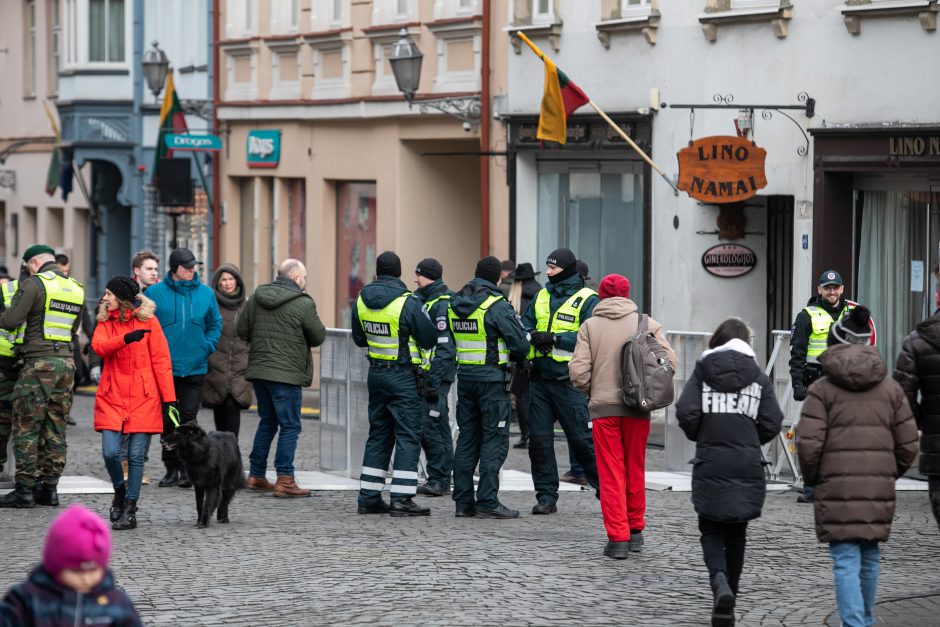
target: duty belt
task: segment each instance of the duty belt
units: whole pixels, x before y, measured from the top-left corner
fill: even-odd
[[[377,360],[373,360],[369,359],[370,368],[391,369],[396,368],[403,368],[413,370],[418,366],[416,364],[393,361],[394,362],[384,362]]]

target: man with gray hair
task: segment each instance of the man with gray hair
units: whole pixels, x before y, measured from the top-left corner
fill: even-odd
[[[275,282],[257,288],[238,317],[235,330],[240,338],[249,343],[249,358],[246,378],[252,382],[257,400],[259,421],[250,455],[248,487],[253,490],[272,491],[275,497],[310,497],[311,490],[299,488],[294,478],[293,460],[301,427],[300,413],[303,388],[312,383],[313,365],[310,350],[325,341],[325,328],[319,319],[314,299],[304,291],[307,273],[303,263],[295,259],[287,259],[279,265]],[[275,436],[280,429],[274,462],[277,475],[276,483],[272,484],[265,477],[268,456]]]

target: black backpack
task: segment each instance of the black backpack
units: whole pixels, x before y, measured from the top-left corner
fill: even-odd
[[[648,316],[639,313],[638,333],[624,343],[621,352],[621,397],[627,407],[645,413],[668,406],[675,400],[675,389],[673,381],[675,370],[669,360],[667,351],[648,328]]]

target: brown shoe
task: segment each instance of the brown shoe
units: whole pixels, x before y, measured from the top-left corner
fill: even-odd
[[[257,477],[248,475],[247,485],[250,490],[259,491],[272,491],[275,489],[275,485],[263,477]]]
[[[121,463],[122,466],[123,476],[124,481],[127,482],[128,476],[128,461],[124,459]]]
[[[301,488],[297,485],[293,476],[287,475],[278,475],[273,494],[276,497],[309,497],[311,494],[311,490]]]

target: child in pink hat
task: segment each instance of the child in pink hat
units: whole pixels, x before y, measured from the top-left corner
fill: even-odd
[[[70,506],[57,517],[49,527],[43,551],[43,561],[32,572],[26,581],[10,589],[0,604],[0,623],[18,625],[34,625],[38,627],[85,624],[106,624],[128,626],[142,625],[129,596],[114,586],[113,576],[107,567],[111,552],[110,530],[102,519],[82,505],[75,504]]]

